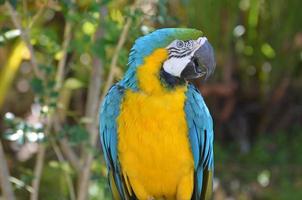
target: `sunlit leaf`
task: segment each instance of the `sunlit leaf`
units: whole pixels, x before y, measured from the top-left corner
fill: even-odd
[[[64,89],[65,88],[72,90],[82,88],[84,86],[83,81],[82,83],[79,79],[73,78],[69,78],[65,81],[64,85]]]
[[[21,33],[19,29],[14,29],[12,30],[6,30],[8,31],[1,30],[0,39],[0,43],[5,42],[7,40],[12,39],[20,35],[20,33]]]
[[[275,56],[275,51],[268,43],[264,43],[261,47],[261,50],[264,55],[268,58],[274,58]]]
[[[84,22],[84,23],[82,27],[83,32],[88,35],[90,35],[94,34],[96,30],[96,26],[92,23],[88,21]]]
[[[6,63],[0,71],[0,109],[2,105],[6,96],[7,91],[10,87],[13,80],[16,74],[23,59],[28,59],[29,57],[29,52],[25,44],[24,43],[19,41],[13,49],[13,50],[9,56],[7,61]]]

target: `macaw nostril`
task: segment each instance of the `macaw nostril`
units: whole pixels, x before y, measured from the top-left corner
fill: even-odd
[[[201,68],[198,66],[196,68],[196,72],[198,73],[202,73],[203,72]]]
[[[198,61],[198,58],[194,57],[196,58],[192,58],[194,59],[192,60],[194,65],[195,72],[200,73],[204,72],[203,71]]]
[[[197,66],[199,65],[198,60],[195,56],[193,59],[193,63]]]

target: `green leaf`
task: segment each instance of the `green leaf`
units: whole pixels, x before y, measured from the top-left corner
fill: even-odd
[[[51,89],[50,90],[54,88],[56,84],[57,83],[53,80],[49,80],[51,81],[47,82],[47,89]]]
[[[52,102],[49,104],[49,108],[53,108],[53,109],[57,107],[57,102]]]
[[[78,89],[83,87],[84,86],[83,82],[82,82],[79,80],[75,78],[69,78],[65,81],[64,86],[64,88],[72,90]]]
[[[57,91],[52,91],[51,90],[50,97],[55,99],[58,98],[59,94]]]
[[[70,126],[66,124],[60,132],[58,136],[60,137],[58,138],[65,137],[63,136],[67,137],[71,144],[79,144],[79,143],[87,141],[89,137],[89,135],[87,131],[83,126],[79,125],[74,125]]]
[[[54,73],[56,68],[55,67],[51,65],[39,64],[39,66],[38,66],[40,70],[44,71],[48,76]]]
[[[60,1],[64,12],[68,12],[72,7],[75,7],[75,4],[70,0],[64,0]]]
[[[92,123],[93,121],[93,119],[88,117],[83,117],[80,119],[80,123],[85,124]]]
[[[105,53],[105,46],[107,43],[106,44],[106,40],[103,39],[99,39],[93,44],[92,45],[92,51],[94,54],[95,55],[102,59],[104,59],[106,54]]]
[[[14,7],[12,8],[16,9],[18,1],[19,0],[9,0],[9,3]]]
[[[31,80],[31,85],[34,92],[38,94],[42,94],[43,92],[44,87],[43,86],[43,81],[40,79],[36,77]]]
[[[81,127],[83,126],[76,125],[74,126],[73,126],[69,129],[68,133],[69,139],[71,143],[77,144],[84,141],[87,141],[88,137],[88,133],[85,128]]]
[[[275,56],[275,51],[268,43],[265,43],[261,46],[261,50],[264,55],[268,58],[274,58]]]
[[[103,6],[108,4],[113,0],[102,0],[101,2],[101,6]]]

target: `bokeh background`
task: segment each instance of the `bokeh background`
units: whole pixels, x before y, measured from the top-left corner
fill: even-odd
[[[138,0],[134,1],[120,0],[61,0],[0,0],[0,178],[0,200],[26,199],[37,200],[83,200],[87,199],[98,200],[111,199],[105,176],[106,172],[98,140],[98,106],[110,86],[121,78],[125,70],[129,51],[135,39],[140,36],[162,27],[192,27],[202,30],[214,47],[217,61],[217,67],[214,76],[200,87],[214,119],[215,129],[215,167],[214,200],[247,200],[254,199],[295,200],[302,199],[302,21],[301,0]]]

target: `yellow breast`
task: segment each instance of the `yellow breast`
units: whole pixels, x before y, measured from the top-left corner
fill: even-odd
[[[156,52],[145,60],[145,64],[138,70],[138,80],[143,80],[144,76],[148,74],[149,81],[148,85],[140,84],[144,92],[134,92],[130,90],[126,91],[120,114],[118,118],[118,148],[119,158],[123,173],[129,181],[128,183],[133,189],[139,199],[157,198],[164,197],[175,199],[180,190],[188,195],[192,194],[193,186],[193,171],[194,165],[188,137],[184,108],[186,87],[180,87],[172,91],[163,90],[157,77],[150,78],[150,70],[154,70],[155,66],[160,65],[166,54],[164,50]],[[185,183],[180,186],[184,181]]]

